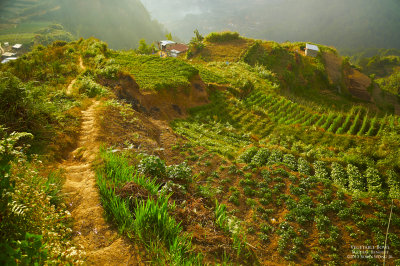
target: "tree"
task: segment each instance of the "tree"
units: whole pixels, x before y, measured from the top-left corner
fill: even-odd
[[[203,41],[204,37],[200,34],[198,30],[197,29],[194,31],[195,35],[195,40],[200,42]]]
[[[155,52],[155,46],[153,42],[151,45],[148,45],[144,39],[141,39],[139,42],[139,46],[136,52],[140,54],[151,54]]]
[[[172,35],[172,33],[169,33],[164,36],[168,39],[167,40],[173,41],[171,40],[173,40]]]

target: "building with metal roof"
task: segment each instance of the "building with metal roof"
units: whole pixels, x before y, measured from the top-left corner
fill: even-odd
[[[310,44],[306,44],[305,54],[306,56],[315,57],[318,55],[319,50],[318,46]]]

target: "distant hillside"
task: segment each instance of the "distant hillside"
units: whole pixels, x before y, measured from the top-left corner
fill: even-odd
[[[0,36],[23,23],[27,24],[50,24],[55,22],[63,25],[65,29],[73,34],[76,38],[83,37],[87,38],[93,36],[107,42],[113,49],[131,49],[136,47],[140,39],[144,38],[148,41],[154,41],[164,37],[164,31],[161,25],[151,19],[147,11],[139,0],[130,0],[112,1],[102,0],[98,1],[92,0],[85,1],[71,0],[37,0],[27,1],[17,0],[15,1],[8,0],[0,2]],[[23,30],[16,33],[20,35],[13,36],[15,40],[18,40],[21,34],[25,34],[35,35],[36,31],[43,29],[42,25],[42,27],[33,27],[25,26]]]
[[[174,33],[188,40],[193,34],[193,30],[197,27],[204,34],[214,31],[231,30],[240,32],[248,37],[279,41],[311,41],[335,46],[340,49],[347,48],[371,47],[388,48],[400,48],[400,37],[398,33],[400,26],[400,2],[393,0],[378,1],[374,0],[355,0],[351,1],[339,0],[334,1],[322,0],[310,0],[300,1],[292,0],[280,1],[276,0],[262,1],[258,0],[240,1],[216,0],[193,0],[183,3],[176,0],[143,0],[144,4],[152,15]]]

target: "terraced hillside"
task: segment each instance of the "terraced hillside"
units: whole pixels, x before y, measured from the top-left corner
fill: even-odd
[[[341,60],[333,48],[322,47],[322,54],[316,58],[305,57],[301,49],[304,43],[282,44],[245,39],[233,33],[215,33],[192,45],[187,58],[164,58],[108,49],[106,44],[92,39],[79,41],[71,44],[59,43],[55,46],[33,52],[27,57],[7,64],[9,71],[26,83],[40,76],[49,86],[61,78],[51,72],[59,66],[54,65],[45,72],[18,71],[40,59],[38,53],[53,54],[62,61],[65,55],[77,65],[56,90],[69,89],[65,99],[78,99],[82,105],[88,97],[97,97],[96,119],[90,119],[91,131],[96,132],[95,146],[76,150],[67,164],[85,164],[85,171],[92,173],[86,160],[95,156],[94,147],[101,146],[96,159],[90,162],[95,170],[98,190],[107,220],[124,238],[124,246],[135,250],[133,257],[140,261],[149,261],[154,264],[183,265],[231,264],[252,265],[327,265],[400,263],[400,118],[381,106],[354,98],[346,86],[347,72],[333,68],[330,62]],[[76,246],[81,239],[87,248],[96,246],[85,235],[94,235],[93,230],[73,232]],[[121,261],[136,263],[121,255]],[[327,53],[336,60],[325,61]],[[335,71],[341,74],[334,78],[330,77]],[[345,63],[334,67],[352,67]]]

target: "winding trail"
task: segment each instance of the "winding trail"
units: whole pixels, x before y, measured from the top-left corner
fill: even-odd
[[[67,88],[66,93],[67,95],[71,95],[73,91],[73,87],[77,79],[77,77],[71,81]],[[79,65],[82,71],[86,69],[86,68],[83,64],[83,62],[82,57],[79,57]]]
[[[99,105],[99,101],[95,101],[88,109],[82,112],[82,127],[77,149],[71,153],[69,158],[60,165],[61,168],[65,169],[66,179],[63,189],[66,196],[68,206],[74,221],[73,232],[74,236],[73,241],[82,247],[86,254],[87,258],[86,262],[90,265],[142,265],[139,254],[138,248],[129,241],[118,235],[117,230],[107,223],[104,218],[104,211],[101,205],[100,197],[96,182],[95,172],[92,168],[92,163],[95,159],[99,150],[100,144],[96,141],[98,134],[98,127],[96,124],[96,109]]]

